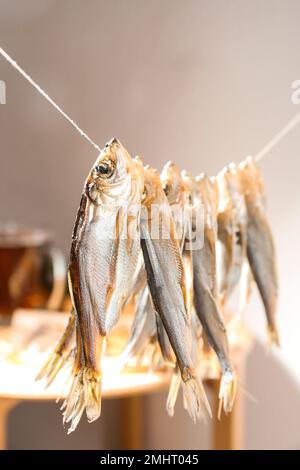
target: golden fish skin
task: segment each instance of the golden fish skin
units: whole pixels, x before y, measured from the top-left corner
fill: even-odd
[[[141,243],[148,280],[148,284],[155,310],[161,318],[174,352],[181,375],[184,393],[188,404],[188,411],[194,420],[201,416],[203,403],[210,414],[210,408],[200,379],[196,376],[191,357],[191,343],[188,318],[184,298],[185,289],[183,265],[179,245],[176,239],[172,217],[168,209],[168,202],[161,185],[158,173],[149,167],[144,169],[145,189],[143,204],[146,210],[141,219]],[[153,226],[149,227],[149,222],[153,222],[151,209],[153,204],[158,205],[159,209],[158,223],[159,223],[158,238],[152,236],[152,230]],[[162,233],[169,233],[169,238],[163,238]]]
[[[265,310],[268,326],[269,342],[279,345],[279,341],[276,323],[276,315],[278,295],[278,277],[276,263],[276,255],[272,232],[265,213],[265,198],[262,178],[258,169],[255,163],[252,159],[248,159],[239,167],[239,175],[245,198],[247,210],[247,254],[249,263],[253,276],[258,288]]]

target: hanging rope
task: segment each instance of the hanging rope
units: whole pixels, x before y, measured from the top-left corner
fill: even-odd
[[[79,134],[83,137],[96,149],[100,152],[101,150],[99,146],[80,128],[78,124],[67,115],[49,96],[14,60],[0,47],[0,54],[20,73],[39,93],[59,112],[76,130]]]
[[[78,124],[67,115],[49,96],[8,54],[0,46],[0,54],[23,76],[45,99],[68,121],[76,130],[79,134],[83,137],[96,149],[100,152],[101,150],[99,146],[80,128]],[[258,162],[263,158],[295,127],[300,123],[300,111],[260,150],[254,158]]]
[[[300,123],[300,112],[299,112],[268,142],[254,158],[257,163],[259,161],[270,152],[289,132]]]

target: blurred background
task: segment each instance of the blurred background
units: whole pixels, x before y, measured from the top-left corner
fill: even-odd
[[[171,160],[196,174],[204,171],[213,176],[229,161],[239,162],[249,154],[255,155],[300,109],[291,100],[293,80],[300,79],[300,3],[296,0],[226,0],[125,0],[25,0],[0,0],[0,44],[101,147],[113,136],[117,136],[133,156],[137,154],[160,170],[166,161]],[[261,163],[268,196],[268,212],[277,245],[280,277],[280,302],[278,316],[281,350],[267,353],[264,316],[256,291],[247,314],[247,320],[257,340],[247,362],[246,377],[243,387],[245,395],[245,445],[247,449],[300,448],[299,422],[300,396],[299,334],[300,276],[300,173],[299,144],[300,126],[287,136]],[[68,257],[71,234],[84,180],[97,155],[94,149],[10,66],[0,57],[0,79],[6,83],[6,105],[0,105],[1,178],[0,191],[0,222],[11,220],[49,230],[54,234],[56,243]],[[120,401],[115,400],[104,401],[102,418],[89,426],[84,419],[76,432],[67,437],[62,425],[61,412],[56,404],[21,404],[10,414],[8,444],[10,449],[45,448],[55,449],[119,448]],[[144,424],[147,448],[210,448],[211,425],[193,425],[179,405],[172,420],[165,411],[166,392],[144,398]]]

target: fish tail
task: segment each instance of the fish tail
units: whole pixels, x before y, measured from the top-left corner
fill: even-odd
[[[102,376],[100,368],[100,360],[104,343],[102,335],[98,335],[91,350],[87,348],[87,344],[83,344],[79,328],[77,326],[76,349],[76,355],[72,373],[73,379],[71,387],[67,397],[62,407],[64,409],[63,418],[64,423],[71,423],[68,433],[73,432],[76,428],[85,409],[89,423],[95,420],[101,415],[101,394]],[[90,353],[88,356],[86,352]],[[85,350],[83,349],[85,345]]]
[[[174,410],[177,399],[178,394],[181,382],[181,378],[180,373],[177,367],[176,368],[171,378],[171,382],[167,399],[166,406],[167,411],[169,416],[173,418],[174,412]]]
[[[212,412],[201,380],[191,368],[185,367],[182,373],[181,371],[183,393],[188,413],[194,422],[201,419],[205,420],[205,416],[204,409],[205,409],[208,415],[212,418]]]
[[[101,414],[101,400],[102,378],[102,374],[97,370],[90,368],[85,368],[83,376],[84,390],[86,413],[88,421],[91,422],[95,421]]]
[[[271,324],[269,323],[267,327],[268,343],[269,346],[275,345],[279,348],[280,344],[278,332],[276,324]]]
[[[85,349],[91,353],[86,356],[86,364],[83,376],[84,386],[86,413],[88,421],[91,422],[95,421],[101,414],[101,401],[102,379],[102,375],[100,365],[101,358],[106,345],[106,338],[98,332],[95,336],[91,350],[88,348]]]
[[[67,423],[71,423],[67,433],[69,434],[75,430],[80,420],[82,415],[85,408],[84,382],[83,379],[83,370],[81,369],[74,374],[74,370],[72,373],[73,377],[73,381],[68,395],[62,407],[64,409],[63,416],[63,424]]]
[[[68,323],[66,327],[62,336],[58,342],[54,350],[50,354],[46,362],[37,375],[35,380],[40,380],[45,377],[46,379],[46,388],[51,384],[59,372],[65,365],[68,361],[70,357],[69,345],[73,337],[75,326],[75,316],[73,310],[69,318]]]
[[[220,384],[219,395],[219,400],[218,419],[222,418],[221,417],[222,409],[223,409],[226,415],[232,411],[236,395],[237,385],[237,378],[235,372],[227,370],[222,376]]]
[[[73,378],[71,386],[66,398],[61,408],[64,412],[63,413],[63,424],[67,423],[71,423],[67,433],[69,434],[75,430],[78,424],[83,413],[85,407],[84,384],[83,375],[84,377],[84,359],[82,345],[82,341],[80,335],[79,329],[77,326],[76,337],[76,354],[74,363],[71,375]]]

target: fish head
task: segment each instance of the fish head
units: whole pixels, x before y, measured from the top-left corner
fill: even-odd
[[[187,193],[189,194],[190,203],[194,204],[195,203],[201,199],[200,191],[199,186],[194,176],[189,172],[185,170],[181,171],[181,176],[185,184]]]
[[[166,199],[161,183],[160,178],[158,171],[149,165],[148,165],[143,168],[143,178],[144,184],[142,196],[142,204],[146,207],[150,207],[154,203],[164,202]]]
[[[223,175],[225,184],[226,184],[228,192],[232,199],[236,199],[241,194],[242,194],[241,182],[239,176],[239,171],[237,165],[234,163],[230,163],[226,168],[224,173]]]
[[[173,162],[169,161],[164,167],[161,173],[160,178],[163,189],[167,197],[168,201],[170,205],[177,204],[185,203],[186,188],[179,169]]]
[[[227,210],[232,210],[232,201],[227,182],[226,176],[229,170],[230,169],[226,166],[217,174],[216,179],[217,188],[218,194],[218,211],[219,213],[223,212]]]
[[[85,192],[89,199],[94,205],[106,207],[118,206],[122,206],[130,201],[138,203],[140,201],[141,189],[143,185],[143,178],[142,165],[139,160],[133,160],[127,151],[118,140],[114,138],[106,144],[95,162],[85,183]]]
[[[238,175],[241,187],[245,195],[259,195],[264,198],[264,183],[262,175],[255,161],[252,157],[247,157],[243,162],[239,164],[238,169]]]

